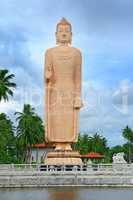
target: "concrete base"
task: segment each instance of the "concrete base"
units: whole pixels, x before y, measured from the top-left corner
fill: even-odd
[[[99,175],[95,174],[91,175],[83,174],[85,175],[75,174],[70,174],[66,175],[58,173],[58,174],[54,173],[50,174],[49,175],[44,172],[32,172],[28,173],[28,172],[23,173],[21,172],[12,173],[11,171],[10,176],[7,171],[4,176],[0,174],[0,187],[6,188],[13,187],[11,188],[19,187],[23,188],[24,187],[43,187],[56,186],[54,187],[61,186],[79,186],[98,187],[132,187],[133,189],[133,175],[106,175]]]
[[[81,159],[80,156],[79,152],[75,151],[56,151],[58,152],[54,151],[56,152],[50,152],[47,154],[47,158],[45,159],[44,164],[49,165],[81,165],[83,164]]]

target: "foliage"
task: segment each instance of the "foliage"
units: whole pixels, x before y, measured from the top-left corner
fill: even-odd
[[[15,154],[16,156],[15,144],[14,129],[13,124],[9,118],[3,113],[1,113],[0,116],[0,163],[9,163],[14,162],[16,161],[16,157]]]
[[[122,134],[125,139],[127,140],[127,144],[125,146],[124,144],[124,149],[126,158],[129,163],[132,161],[133,161],[133,130],[127,126],[123,129],[123,130]]]
[[[112,162],[112,158],[114,154],[116,154],[120,152],[124,152],[123,146],[119,145],[117,145],[115,146],[110,148],[108,152],[108,157],[110,158],[109,161],[110,162]]]
[[[89,152],[98,152],[102,154],[105,154],[106,151],[108,151],[107,141],[106,138],[98,134],[97,133],[92,136],[88,136],[90,135],[86,133],[87,134],[79,134],[78,140],[76,144],[74,145],[73,145],[75,150],[79,150],[81,154],[87,154]]]
[[[9,71],[5,69],[1,70],[0,71],[0,102],[3,98],[4,101],[8,101],[8,96],[13,96],[13,91],[12,89],[16,87],[16,84],[13,82],[12,81],[13,77],[14,79],[14,74],[9,74]]]
[[[127,128],[124,128],[122,133],[124,138],[130,143],[133,143],[133,133],[132,129],[127,126],[125,127]]]
[[[21,160],[23,162],[28,162],[28,160],[30,156],[32,144],[45,142],[44,141],[44,128],[43,123],[40,117],[35,113],[35,109],[30,106],[29,104],[25,104],[23,110],[23,112],[17,112],[14,114],[18,117],[16,119],[18,123],[18,125],[16,130],[17,136],[17,140],[18,154],[19,160]]]

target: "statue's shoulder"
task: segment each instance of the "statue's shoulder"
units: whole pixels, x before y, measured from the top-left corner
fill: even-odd
[[[80,49],[73,47],[71,47],[72,49],[76,54],[80,56],[81,54],[81,53]]]
[[[60,48],[57,46],[50,48],[46,50],[45,54],[49,54],[47,55],[51,54],[51,55],[58,51]]]
[[[53,48],[49,48],[45,51],[45,55],[51,54],[53,50]]]

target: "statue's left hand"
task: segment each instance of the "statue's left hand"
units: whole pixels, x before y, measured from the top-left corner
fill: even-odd
[[[80,98],[79,97],[77,98],[76,96],[74,103],[74,108],[79,109],[83,106],[83,104]]]
[[[50,67],[48,67],[45,73],[45,76],[48,81],[52,76],[52,68]]]

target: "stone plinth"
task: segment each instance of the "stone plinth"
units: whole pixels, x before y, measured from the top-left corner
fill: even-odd
[[[47,157],[44,162],[47,165],[82,165],[82,160],[81,160],[79,152],[75,151],[60,151],[56,152],[56,151],[54,152],[49,152],[47,155]]]

